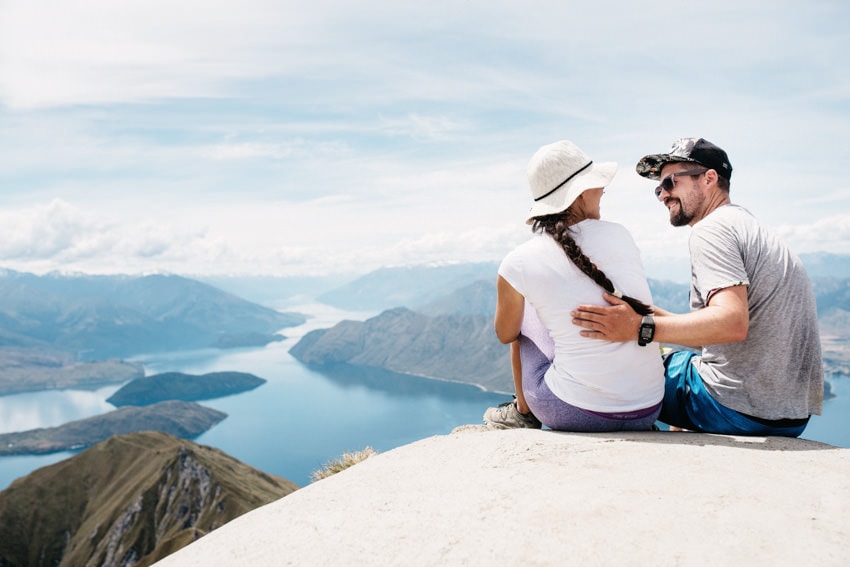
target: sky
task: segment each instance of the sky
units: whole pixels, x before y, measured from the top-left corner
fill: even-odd
[[[436,0],[432,1],[115,0],[0,0],[0,267],[34,273],[56,271],[100,274],[267,275],[281,276],[358,274],[389,265],[497,261],[531,234],[524,220],[531,203],[525,169],[538,147],[564,138],[575,142],[596,161],[616,161],[620,169],[602,199],[602,218],[624,224],[634,236],[651,277],[687,281],[687,227],[673,228],[653,193],[654,183],[637,176],[633,165],[645,154],[667,151],[676,137],[704,137],[727,150],[734,169],[730,197],[779,232],[795,252],[850,253],[850,30],[850,4],[843,1],[736,1],[690,2]]]

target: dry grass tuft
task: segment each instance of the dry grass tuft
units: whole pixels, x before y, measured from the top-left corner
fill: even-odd
[[[366,447],[364,450],[350,453],[344,453],[341,457],[326,464],[320,470],[314,471],[311,475],[311,481],[315,482],[333,475],[346,469],[378,453],[370,447]]]

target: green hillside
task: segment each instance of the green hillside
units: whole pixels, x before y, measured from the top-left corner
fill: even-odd
[[[56,565],[63,567],[102,565],[147,566],[244,513],[291,493],[299,487],[285,479],[260,472],[215,449],[157,432],[142,432],[113,437],[67,460],[39,469],[15,482],[0,494],[0,565]]]

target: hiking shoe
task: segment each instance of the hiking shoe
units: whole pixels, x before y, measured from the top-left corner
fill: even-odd
[[[492,428],[498,429],[525,428],[540,429],[542,426],[541,422],[530,412],[527,414],[521,414],[518,410],[515,399],[512,401],[503,403],[496,407],[488,408],[485,412],[483,418],[485,424]]]

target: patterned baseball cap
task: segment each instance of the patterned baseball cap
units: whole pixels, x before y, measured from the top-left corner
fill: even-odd
[[[651,179],[659,179],[661,171],[664,165],[671,162],[690,162],[697,163],[715,171],[727,179],[731,179],[732,167],[725,150],[702,138],[681,138],[674,141],[670,152],[666,154],[653,154],[645,156],[637,163],[636,170],[639,175]]]

